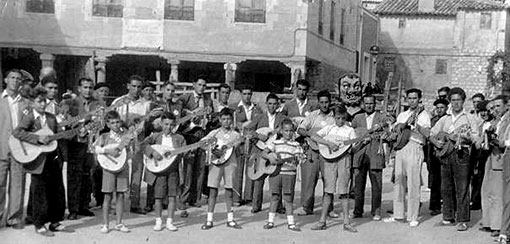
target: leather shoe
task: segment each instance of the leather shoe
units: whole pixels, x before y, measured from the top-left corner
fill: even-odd
[[[78,218],[77,213],[71,213],[68,215],[68,219],[71,220],[77,220]]]
[[[286,214],[286,209],[285,208],[281,208],[277,210],[276,213],[281,214]]]
[[[131,208],[130,211],[131,213],[142,214],[140,215],[145,215],[146,213],[143,209],[139,208]]]
[[[47,228],[43,226],[39,229],[37,229],[36,227],[35,232],[38,234],[48,237],[53,237],[54,235],[55,234],[47,229]]]
[[[353,214],[351,218],[354,219],[358,218],[362,218],[363,216],[363,214]]]
[[[20,223],[15,223],[17,224],[9,225],[9,227],[10,227],[14,229],[15,229],[19,230],[24,229],[24,224]]]
[[[202,225],[201,228],[203,230],[208,230],[212,228],[213,228],[213,222],[209,221],[208,221]]]
[[[460,223],[457,227],[457,231],[466,231],[468,230],[468,226],[467,223]]]
[[[441,210],[431,210],[430,213],[431,216],[435,216],[441,214]]]
[[[148,212],[152,212],[154,210],[152,206],[146,206],[144,209],[144,211],[148,213]]]
[[[303,216],[311,215],[315,214],[312,212],[308,212],[301,208],[302,209],[300,209],[295,212],[298,216]]]
[[[253,209],[252,208],[251,213],[257,213],[261,211],[261,209]]]
[[[486,232],[492,232],[491,228],[487,227],[481,227],[480,226],[479,231]]]
[[[235,229],[242,229],[242,228],[239,224],[238,225],[236,221],[227,221],[226,226],[227,224],[227,227]]]
[[[78,213],[78,215],[86,216],[88,217],[95,216],[95,214],[89,210],[87,209],[82,209],[84,210],[80,210]]]
[[[50,224],[49,229],[50,231],[55,232],[73,233],[74,231],[74,230],[69,228],[64,225],[63,225],[60,223],[56,223],[54,224]]]
[[[327,226],[325,222],[318,222],[318,224],[312,227],[311,230],[326,230],[327,228]]]

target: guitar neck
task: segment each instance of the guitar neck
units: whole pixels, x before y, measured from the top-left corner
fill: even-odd
[[[68,119],[64,121],[59,124],[61,126],[65,126],[73,124],[79,121],[84,119],[88,116],[92,114],[94,112],[88,112],[83,114],[82,114]]]
[[[203,145],[203,142],[200,142],[185,146],[184,146],[180,148],[173,150],[171,150],[171,153],[174,154],[179,154],[183,153],[199,148]]]
[[[80,128],[76,128],[76,129],[69,130],[58,133],[50,136],[50,140],[58,140],[62,139],[71,138],[79,133]]]

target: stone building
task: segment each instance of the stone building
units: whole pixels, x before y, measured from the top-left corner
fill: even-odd
[[[114,96],[125,92],[123,84],[131,74],[138,74],[150,80],[156,80],[156,70],[164,81],[168,79],[184,82],[191,81],[201,74],[206,74],[211,82],[226,82],[236,86],[253,83],[256,91],[269,91],[280,92],[298,78],[308,78],[316,89],[331,88],[330,83],[346,72],[359,72],[357,62],[361,56],[361,21],[362,11],[361,2],[357,0],[322,0],[318,1],[300,0],[85,0],[0,0],[0,67],[4,72],[11,68],[23,68],[36,75],[42,66],[54,66],[58,73],[62,88],[74,88],[78,77],[85,75],[92,77],[98,82],[107,82],[120,89],[113,89]]]
[[[394,71],[393,87],[401,78],[405,88],[416,87],[424,89],[426,98],[431,99],[435,98],[437,89],[443,86],[459,86],[465,88],[469,96],[475,93],[488,91],[486,68],[488,64],[488,59],[498,50],[507,50],[509,39],[506,32],[508,24],[508,9],[502,2],[485,0],[385,0],[373,10],[379,15],[381,28],[380,45],[381,52],[378,58],[377,75],[380,83],[385,81],[389,72]]]

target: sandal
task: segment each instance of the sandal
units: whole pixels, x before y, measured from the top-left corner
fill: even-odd
[[[273,229],[275,225],[274,224],[273,222],[268,222],[262,227],[265,229],[270,230],[268,229]]]
[[[212,221],[208,221],[200,227],[202,228],[200,229],[204,230],[208,230],[212,228],[213,228],[213,223]]]
[[[319,223],[315,226],[310,229],[312,230],[325,230],[327,229],[326,222],[317,222]]]
[[[289,230],[297,232],[301,232],[301,229],[295,224],[289,224],[288,227]]]

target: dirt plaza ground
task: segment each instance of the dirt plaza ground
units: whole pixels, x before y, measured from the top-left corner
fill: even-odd
[[[94,209],[96,217],[87,217],[72,221],[67,220],[63,223],[75,229],[76,233],[56,233],[55,237],[48,238],[35,234],[33,226],[27,226],[22,230],[16,230],[9,228],[0,229],[0,243],[5,244],[46,243],[64,244],[95,243],[220,243],[290,243],[294,244],[323,243],[374,243],[430,244],[434,243],[441,244],[474,243],[472,244],[494,243],[493,238],[478,230],[481,216],[481,211],[472,211],[470,229],[466,232],[457,232],[455,227],[442,227],[436,226],[441,220],[441,215],[433,217],[429,215],[428,206],[429,191],[423,187],[422,194],[423,205],[421,209],[420,224],[417,228],[411,228],[405,223],[391,223],[375,222],[371,220],[369,212],[370,206],[366,205],[364,218],[352,220],[359,232],[355,234],[342,231],[342,218],[330,220],[328,224],[328,229],[324,231],[311,231],[310,228],[318,221],[320,209],[321,190],[316,192],[316,204],[315,215],[303,217],[296,216],[297,223],[304,230],[298,233],[287,230],[286,220],[285,216],[278,216],[275,220],[276,228],[272,230],[266,230],[262,228],[266,221],[269,205],[267,192],[265,196],[266,202],[263,206],[263,211],[256,214],[251,214],[249,206],[242,206],[235,209],[235,215],[238,222],[244,229],[236,230],[225,227],[226,215],[223,194],[220,195],[215,216],[215,228],[205,231],[199,229],[206,219],[206,206],[189,209],[190,217],[185,219],[177,217],[174,221],[180,229],[176,232],[165,231],[157,232],[152,231],[154,223],[154,212],[144,215],[125,213],[125,222],[131,229],[131,233],[123,233],[112,231],[108,234],[100,233],[102,219],[101,214],[101,209]],[[384,173],[383,212],[387,215],[387,211],[392,209],[392,186],[390,180],[390,170],[386,169]],[[299,204],[299,183],[297,183],[295,206]],[[370,203],[370,187],[367,191],[366,203]],[[335,209],[340,212],[338,201]],[[317,189],[321,189],[323,184],[319,183]],[[110,223],[111,228],[115,222]]]

